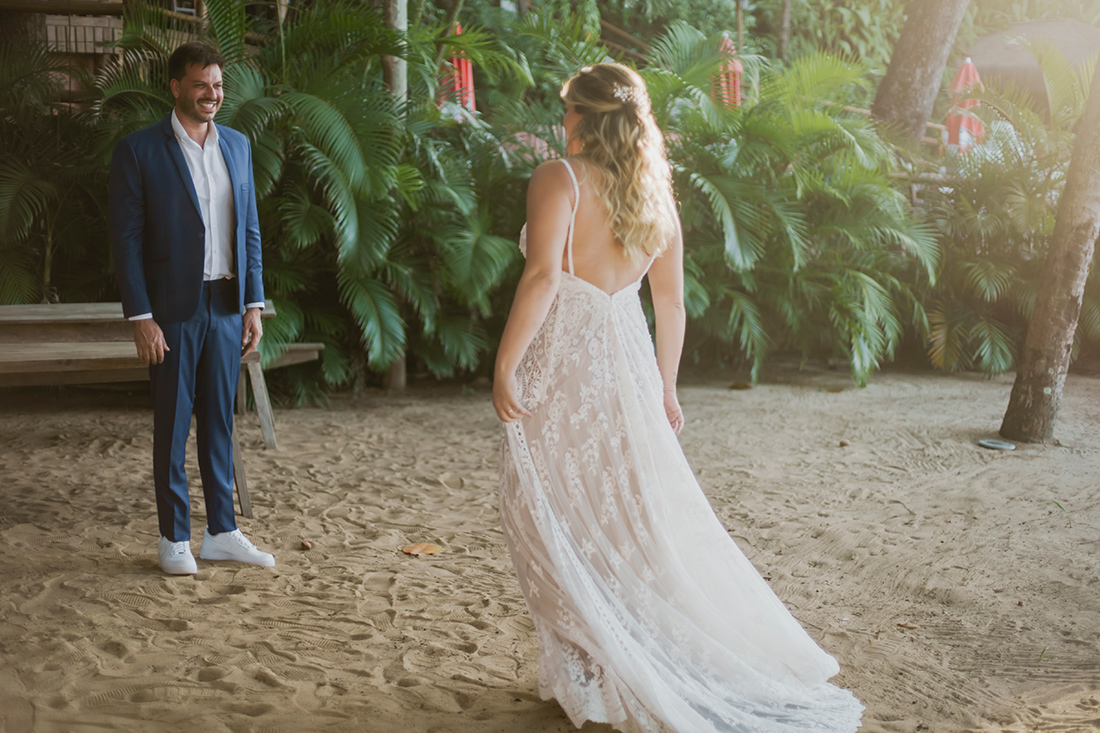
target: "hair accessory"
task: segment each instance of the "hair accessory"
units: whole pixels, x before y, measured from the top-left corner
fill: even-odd
[[[643,99],[640,89],[633,86],[619,85],[615,85],[613,92],[614,97],[623,103],[631,102],[640,107]]]

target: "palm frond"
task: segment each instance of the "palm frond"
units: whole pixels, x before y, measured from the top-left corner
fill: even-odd
[[[452,377],[456,367],[465,370],[473,370],[478,366],[480,354],[486,350],[488,342],[482,325],[468,316],[441,314],[438,319],[428,341],[416,350],[436,377]]]
[[[341,167],[335,163],[320,149],[307,143],[298,143],[295,152],[308,169],[310,177],[324,191],[326,202],[335,222],[335,233],[340,251],[346,251],[354,247],[358,238],[358,209],[356,205],[356,198],[350,187]]]
[[[995,302],[1007,293],[1014,281],[1014,269],[989,260],[979,260],[977,261],[960,263],[959,267],[965,277],[966,287],[986,302]]]
[[[334,218],[328,210],[314,203],[302,192],[294,192],[287,197],[280,200],[278,207],[283,226],[285,243],[293,248],[304,249],[315,245],[326,234],[334,230],[335,224]]]
[[[248,64],[237,64],[226,68],[224,76],[225,95],[223,103],[218,115],[217,122],[227,125],[246,135],[254,143],[268,127],[288,109],[281,99],[269,95],[269,85],[260,70]]]
[[[360,140],[355,134],[351,124],[329,100],[298,91],[287,91],[281,98],[300,121],[305,139],[326,157],[330,168],[337,171],[352,192],[360,192],[366,180],[365,176],[366,166]]]
[[[482,28],[472,25],[464,28],[462,34],[454,34],[442,28],[436,44],[443,46],[446,57],[460,55],[469,59],[475,68],[488,74],[491,82],[497,83],[504,79],[520,82],[521,84],[533,86],[535,82],[529,65],[524,57],[515,53],[499,40],[496,35]]]
[[[36,221],[50,205],[58,199],[59,193],[54,184],[41,178],[24,165],[10,159],[0,161],[0,236],[4,241],[14,243],[26,239]]]
[[[730,267],[736,270],[749,270],[762,254],[762,249],[757,242],[756,247],[746,249],[742,245],[731,207],[719,188],[707,177],[698,173],[689,173],[688,177],[691,183],[707,200],[718,224],[726,259]]]
[[[697,263],[691,258],[684,258],[684,304],[687,315],[691,318],[700,318],[711,304],[710,293],[702,282],[703,272]]]
[[[1001,374],[1011,369],[1014,365],[1016,356],[1015,339],[1006,326],[990,318],[979,317],[969,331],[969,337],[973,344],[976,357],[975,366],[983,372],[991,376]]]
[[[231,67],[239,63],[244,59],[245,49],[245,38],[249,28],[248,18],[245,11],[246,4],[245,0],[206,0],[206,7],[218,48],[227,61],[227,66]]]
[[[852,87],[864,87],[869,84],[865,67],[854,57],[820,51],[795,58],[788,67],[777,74],[769,76],[763,83],[762,96],[779,100],[793,107],[809,104],[818,104],[841,90]]]
[[[1083,298],[1081,310],[1079,317],[1077,333],[1085,339],[1096,344],[1100,344],[1100,301],[1087,296]]]
[[[730,334],[736,334],[740,348],[752,362],[751,377],[754,383],[758,378],[769,344],[769,338],[765,328],[761,311],[749,294],[727,288],[723,294],[730,302],[726,328]]]
[[[0,305],[24,304],[32,302],[38,290],[38,281],[35,270],[35,265],[25,248],[8,247],[0,245]]]
[[[346,269],[341,269],[338,274],[338,284],[341,300],[346,305],[358,324],[366,349],[368,363],[371,368],[377,370],[385,369],[404,353],[406,342],[405,324],[394,296],[383,282],[372,277],[352,274]]]
[[[517,246],[512,240],[488,234],[487,210],[478,215],[467,216],[458,227],[432,232],[439,244],[450,283],[456,290],[465,304],[478,305],[483,311],[487,309],[486,297],[490,289],[498,283],[502,274],[518,256]]]
[[[966,347],[971,328],[972,315],[957,304],[941,301],[929,313],[929,343],[928,356],[933,365],[944,371],[954,372],[967,366]]]

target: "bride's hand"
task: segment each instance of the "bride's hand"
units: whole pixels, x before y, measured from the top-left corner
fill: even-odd
[[[518,397],[518,384],[514,373],[506,377],[497,377],[493,384],[493,405],[499,419],[506,423],[514,422],[524,417],[530,417],[531,413],[524,408]]]
[[[675,433],[679,434],[684,424],[684,419],[681,407],[679,403],[675,389],[665,389],[663,398],[666,415]]]

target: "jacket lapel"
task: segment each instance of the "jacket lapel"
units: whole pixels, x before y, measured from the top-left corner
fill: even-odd
[[[226,137],[219,128],[218,136],[219,147],[223,156],[230,177],[234,207],[234,212],[236,219],[240,218],[238,210],[238,184],[235,160],[227,143]]]
[[[191,174],[178,141],[175,136],[170,115],[162,122],[167,139],[166,144],[172,159],[183,182],[185,188],[201,220],[201,210]]]

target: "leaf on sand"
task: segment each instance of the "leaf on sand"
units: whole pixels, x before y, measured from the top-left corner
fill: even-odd
[[[417,543],[401,549],[404,553],[416,556],[437,554],[443,551],[440,546],[430,543]]]

